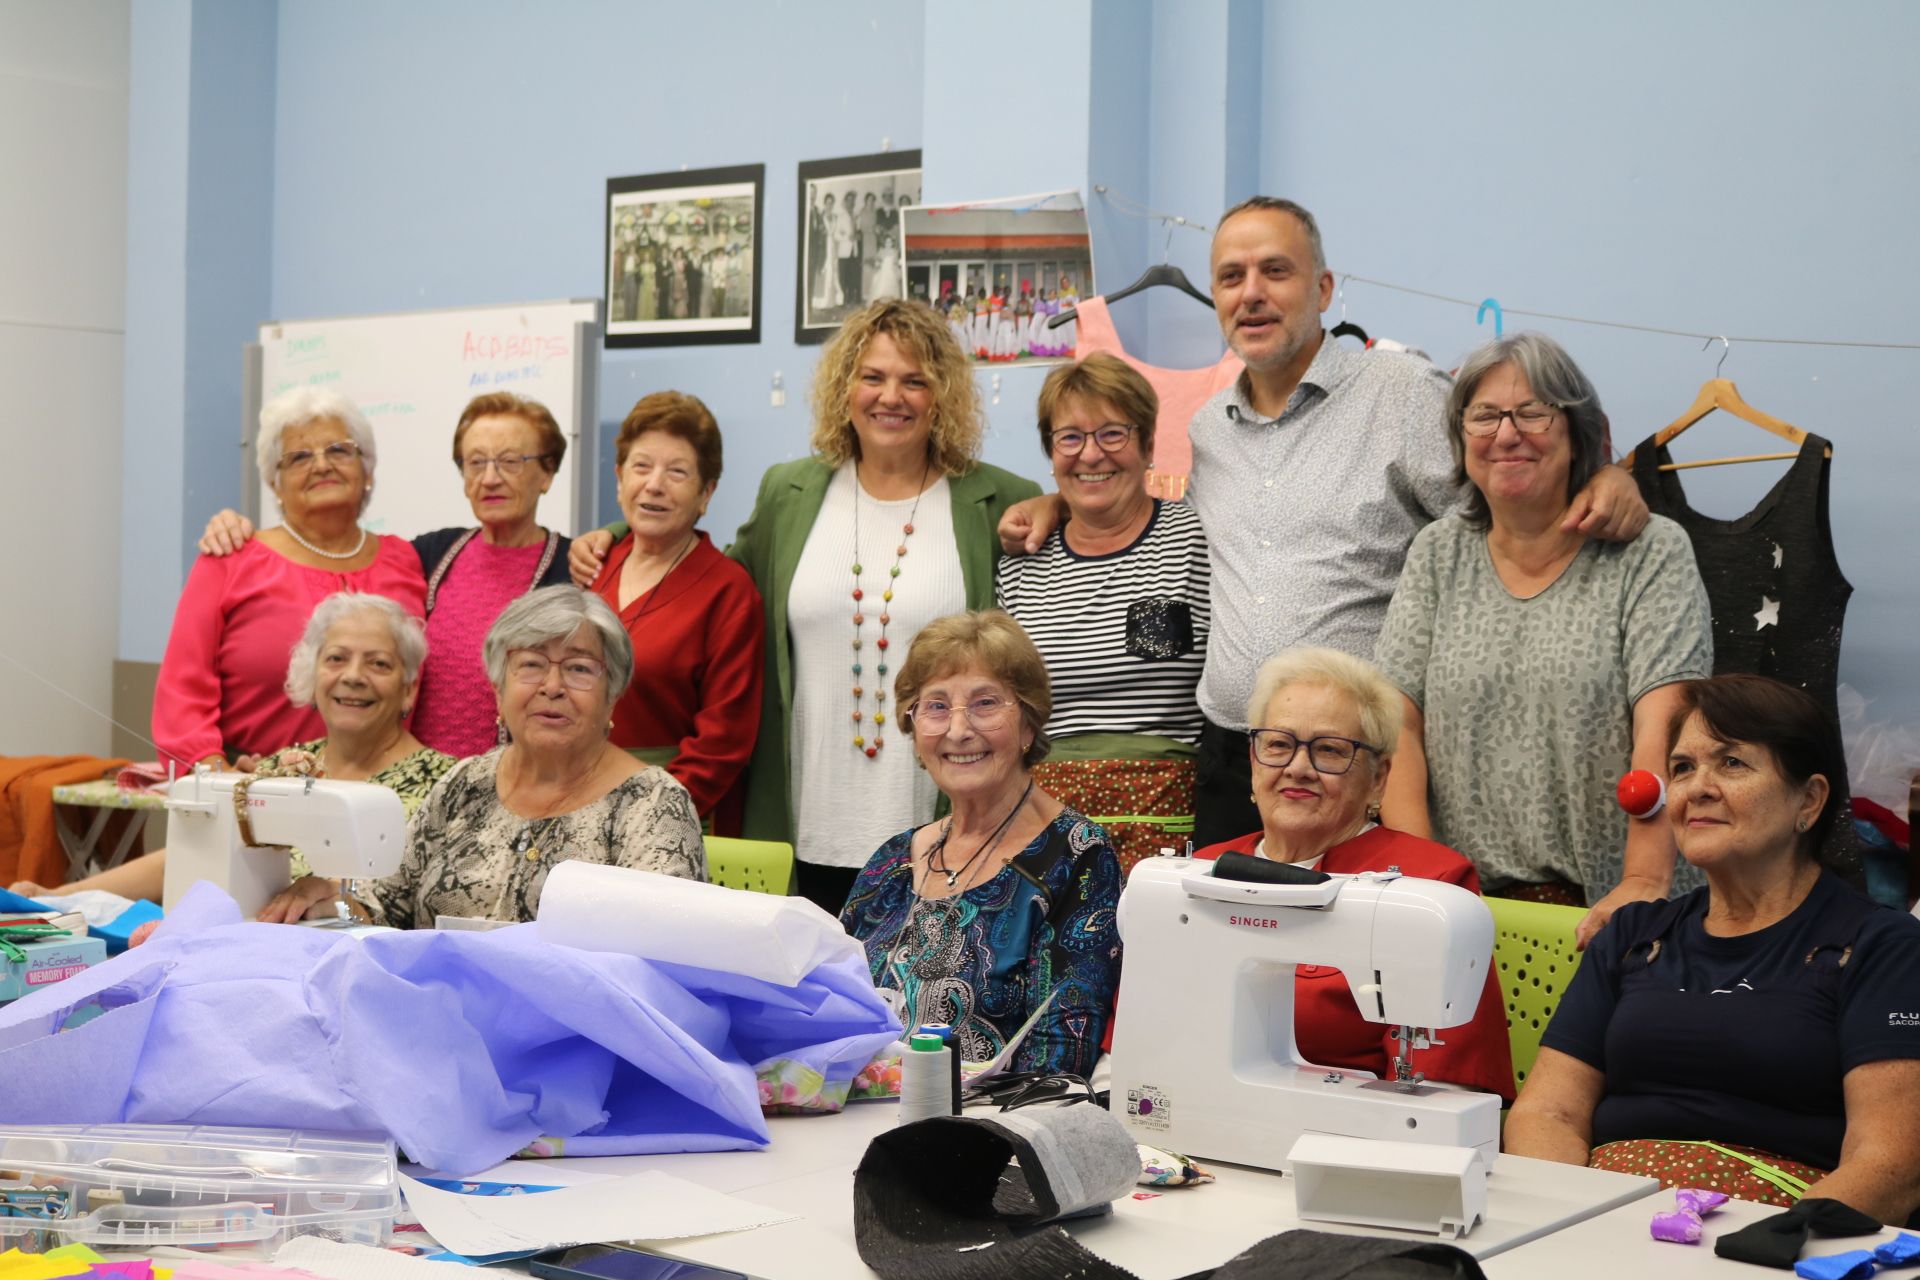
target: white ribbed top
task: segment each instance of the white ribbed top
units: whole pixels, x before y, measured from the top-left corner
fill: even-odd
[[[929,776],[914,766],[912,744],[898,728],[892,686],[917,632],[931,620],[966,608],[964,582],[954,534],[949,484],[942,476],[916,500],[881,501],[859,492],[859,550],[854,550],[855,486],[852,465],[838,467],[804,547],[790,589],[788,612],[794,679],[790,771],[798,858],[809,863],[860,868],[887,838],[932,818],[937,791]],[[852,741],[857,732],[872,741],[875,688],[886,689],[884,747],[870,760]],[[862,565],[862,648],[856,654],[852,564]],[[897,580],[889,577],[910,511],[915,528]],[[889,647],[883,654],[875,647],[883,607],[890,611]],[[862,685],[862,724],[854,727],[852,687]],[[880,597],[891,582],[896,598],[887,606]],[[864,669],[857,678],[851,668],[857,660]]]

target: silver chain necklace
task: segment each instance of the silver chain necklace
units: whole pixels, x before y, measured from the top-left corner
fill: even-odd
[[[316,556],[334,560],[349,560],[359,555],[363,549],[368,535],[364,527],[359,528],[360,537],[353,549],[343,552],[330,552],[316,546],[308,541],[297,532],[290,522],[283,521],[282,528],[296,543]]]

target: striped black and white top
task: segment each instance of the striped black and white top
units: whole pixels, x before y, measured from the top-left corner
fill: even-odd
[[[1205,660],[1210,619],[1208,551],[1198,515],[1186,504],[1155,500],[1155,512],[1133,545],[1098,557],[1078,555],[1065,546],[1062,530],[1056,530],[1038,553],[1000,560],[997,585],[998,602],[1026,628],[1048,665],[1054,709],[1045,731],[1054,738],[1093,732],[1152,734],[1197,744],[1203,723],[1195,694]],[[1167,637],[1185,631],[1177,622],[1182,611],[1190,618],[1190,643],[1167,643]]]

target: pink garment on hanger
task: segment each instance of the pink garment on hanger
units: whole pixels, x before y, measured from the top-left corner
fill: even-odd
[[[1245,364],[1229,350],[1216,365],[1198,369],[1170,369],[1149,365],[1127,353],[1121,344],[1103,296],[1080,300],[1076,314],[1078,337],[1075,354],[1078,359],[1097,351],[1116,355],[1147,378],[1160,400],[1153,461],[1146,487],[1153,496],[1176,501],[1184,496],[1191,470],[1192,454],[1188,431],[1193,414],[1211,398],[1238,380]]]

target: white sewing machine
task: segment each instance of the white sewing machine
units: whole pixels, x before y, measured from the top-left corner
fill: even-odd
[[[1470,1021],[1486,982],[1494,931],[1490,911],[1476,895],[1455,885],[1386,872],[1330,877],[1320,884],[1261,883],[1215,877],[1216,864],[1165,856],[1141,861],[1130,874],[1117,912],[1125,953],[1112,1055],[1112,1109],[1141,1141],[1160,1148],[1269,1169],[1289,1168],[1288,1154],[1303,1133],[1473,1148],[1488,1168],[1497,1154],[1500,1101],[1496,1096],[1424,1084],[1410,1064],[1411,1051],[1441,1042],[1431,1032]],[[1295,964],[1333,965],[1346,977],[1363,1018],[1401,1030],[1393,1081],[1307,1064],[1294,1037]]]
[[[246,775],[196,772],[172,782],[166,806],[169,817],[163,905],[171,909],[195,881],[208,880],[232,896],[249,919],[291,882],[289,846],[299,847],[315,874],[347,881],[388,875],[398,868],[403,853],[406,820],[402,802],[393,790],[373,783],[304,778],[262,778],[252,781],[245,796],[255,846],[244,843],[235,807],[234,787]]]

